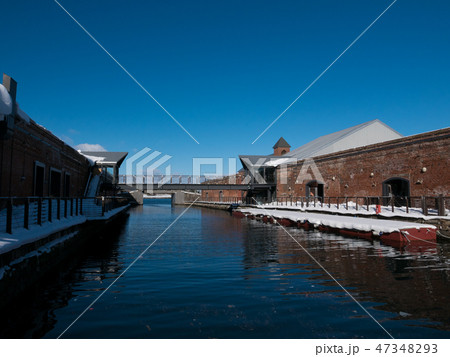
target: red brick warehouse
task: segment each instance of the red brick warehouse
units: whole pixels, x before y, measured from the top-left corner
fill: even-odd
[[[219,193],[212,191],[203,191],[202,197],[218,198],[251,196],[268,200],[286,197],[337,197],[396,196],[400,197],[411,196],[426,196],[449,195],[450,187],[450,175],[448,169],[450,157],[448,148],[449,144],[450,128],[443,129],[421,134],[405,137],[379,120],[373,120],[359,125],[320,137],[292,151],[284,138],[280,138],[273,148],[273,155],[239,155],[243,168],[237,175],[236,182],[241,183],[248,176],[252,177],[248,190],[243,192],[232,190]],[[271,184],[271,189],[260,190],[251,187],[251,183],[256,181],[253,172],[257,172],[266,182]],[[312,158],[321,177],[314,177],[314,172],[306,160]],[[306,161],[306,173],[301,170]],[[311,177],[304,181],[305,176]]]

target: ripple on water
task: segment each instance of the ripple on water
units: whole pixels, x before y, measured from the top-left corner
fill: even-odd
[[[64,336],[74,338],[364,338],[386,337],[385,333],[282,228],[256,221],[236,219],[225,212],[193,207],[138,260]],[[289,233],[396,338],[450,337],[450,312],[446,298],[449,294],[450,245],[439,244],[437,248],[418,253],[398,250],[375,242],[289,228]],[[3,328],[18,337],[56,337],[152,242],[185,208],[155,201],[133,209],[123,229],[98,246],[87,248],[84,255],[63,274],[51,277],[23,301],[20,326]]]

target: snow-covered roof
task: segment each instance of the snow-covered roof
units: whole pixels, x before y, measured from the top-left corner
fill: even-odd
[[[91,166],[93,166],[98,162],[100,162],[104,160],[106,158],[98,156],[88,155],[85,153],[78,150],[78,152],[86,158],[89,162]]]
[[[300,160],[350,149],[379,143],[391,140],[402,138],[401,134],[379,120],[375,119],[337,132],[322,136],[300,147],[285,154],[285,156],[294,157]]]
[[[16,103],[16,112],[19,117],[23,120],[28,123],[30,123],[31,119],[20,107],[18,103]]]
[[[280,157],[271,157],[265,164],[265,166],[276,167],[280,165],[291,163],[295,163],[297,160],[296,158],[286,157],[278,158]]]
[[[0,115],[8,115],[12,113],[12,99],[7,89],[1,84],[0,85]]]
[[[97,164],[100,165],[114,165],[120,166],[125,158],[128,154],[128,152],[119,152],[97,151],[99,152],[93,151],[80,151],[80,153]]]
[[[322,136],[296,149],[281,156],[267,155],[240,155],[239,157],[244,167],[250,166],[267,167],[275,167],[283,164],[294,163],[298,160],[302,160],[346,150],[398,139],[404,136],[379,120],[375,119],[337,132]]]
[[[259,155],[240,155],[239,157],[243,166],[246,167],[250,166],[265,167],[276,167],[283,164],[295,163],[297,160],[296,158],[286,157],[287,156]]]

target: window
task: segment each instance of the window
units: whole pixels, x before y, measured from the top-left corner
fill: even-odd
[[[60,197],[61,195],[61,172],[62,171],[51,168],[50,171],[49,193],[49,196],[56,197]]]
[[[71,176],[70,173],[65,172],[64,179],[64,197],[69,197],[70,195],[70,190],[71,184],[70,180]]]
[[[44,187],[45,169],[45,165],[41,163],[36,161],[34,165],[34,170],[33,191],[33,195],[35,196],[42,197],[44,194]]]

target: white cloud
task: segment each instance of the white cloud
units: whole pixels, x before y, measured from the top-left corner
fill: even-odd
[[[75,149],[82,151],[107,151],[104,147],[99,144],[92,144],[84,143],[75,146]]]
[[[73,135],[77,135],[81,133],[78,131],[78,130],[70,128],[68,131],[69,133]]]

